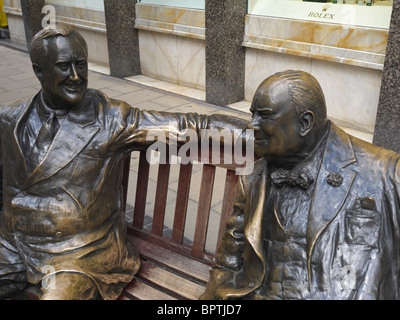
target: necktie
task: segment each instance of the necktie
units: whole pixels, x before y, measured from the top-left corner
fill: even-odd
[[[298,172],[299,171],[289,171],[281,169],[279,169],[274,172],[271,175],[274,184],[278,187],[280,187],[286,184],[291,187],[293,187],[298,186],[304,189],[306,189],[313,183],[313,179],[309,172],[306,170]]]
[[[47,152],[49,147],[50,146],[55,135],[59,127],[57,119],[54,112],[52,112],[46,122],[42,126],[40,130],[33,146],[30,154],[28,158],[28,165],[31,169],[33,171],[43,159]]]

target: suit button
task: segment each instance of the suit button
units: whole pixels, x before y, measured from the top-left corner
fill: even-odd
[[[59,193],[56,197],[57,202],[58,201],[62,201],[63,200],[63,196],[60,194]]]
[[[61,238],[63,234],[61,234],[63,233],[59,231],[58,232],[57,231],[55,235],[57,238]]]

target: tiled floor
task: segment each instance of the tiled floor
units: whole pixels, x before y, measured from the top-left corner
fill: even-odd
[[[176,112],[195,112],[204,114],[219,113],[235,115],[249,119],[250,115],[233,109],[218,107],[193,98],[172,93],[132,81],[115,78],[97,71],[107,70],[90,64],[89,79],[89,87],[101,90],[110,97],[122,100],[140,109]],[[28,53],[2,46],[0,41],[0,107],[16,101],[33,97],[40,89],[40,84],[33,72]],[[212,250],[215,246],[222,203],[222,195],[220,182],[224,180],[224,173],[223,169],[218,169],[216,174],[210,221],[216,221],[210,225],[206,246],[207,250]],[[187,221],[185,231],[186,240],[191,242],[193,233],[200,185],[199,181],[202,171],[202,164],[197,164],[192,178]],[[165,223],[167,233],[172,225],[178,177],[178,165],[172,165],[170,176],[170,185],[168,195]],[[146,222],[150,225],[154,204],[157,175],[157,166],[151,166],[146,208]],[[132,156],[128,195],[128,205],[134,204],[135,197],[138,157],[138,153],[134,152]]]

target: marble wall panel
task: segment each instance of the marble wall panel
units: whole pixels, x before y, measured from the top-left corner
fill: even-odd
[[[27,44],[26,39],[25,30],[23,22],[22,16],[20,16],[8,14],[7,17],[8,25],[10,33],[10,38],[11,40],[21,44],[25,45]]]
[[[205,27],[205,15],[204,10],[189,9],[173,7],[152,5],[136,4],[136,14],[138,19],[152,20],[154,21],[170,23],[186,25],[196,27]]]
[[[384,61],[388,32],[388,30],[334,24],[277,18],[247,15],[246,20],[245,35],[243,43],[245,47],[265,50],[267,51],[278,52],[321,60],[335,62],[374,69],[382,70]]]
[[[176,36],[177,44],[177,48],[178,58],[177,62],[178,72],[178,83],[183,85],[202,90],[206,89],[205,88],[205,41],[189,38],[182,37]]]
[[[255,92],[260,83],[266,78],[274,73],[289,69],[298,70],[302,70],[307,72],[311,72],[312,63],[312,59],[305,58],[296,56],[283,54],[261,50],[247,48],[246,53],[245,76],[245,100],[252,101]]]
[[[245,22],[245,34],[252,35],[257,35],[265,37],[270,37],[276,39],[283,39],[306,42],[312,42],[314,35],[314,22],[309,21],[293,20],[279,18],[263,17],[252,15],[246,15]]]
[[[312,73],[318,80],[325,94],[328,113],[328,117],[340,124],[354,129],[372,133],[374,129],[379,98],[379,94],[382,76],[382,71],[334,63],[318,60],[314,60],[312,66]]]
[[[198,89],[204,89],[205,85],[205,62],[204,41],[200,40],[173,35],[143,30],[139,30],[139,39],[141,66],[143,75],[161,80],[183,85]]]
[[[176,36],[148,31],[139,30],[139,41],[140,55],[141,69],[143,74],[150,77],[153,77],[160,80],[170,81],[174,83],[178,83],[177,53],[176,40]]]

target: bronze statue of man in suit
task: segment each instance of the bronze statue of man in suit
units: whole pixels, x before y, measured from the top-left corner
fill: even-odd
[[[44,28],[32,40],[30,51],[34,71],[41,83],[42,88],[38,94],[29,101],[17,103],[0,108],[1,157],[3,186],[2,195],[3,209],[0,215],[0,298],[7,298],[21,290],[29,283],[39,285],[41,299],[116,299],[126,284],[130,282],[140,266],[139,256],[126,240],[124,220],[122,180],[122,164],[129,152],[149,146],[153,141],[146,141],[146,135],[151,129],[163,130],[166,136],[176,135],[190,129],[200,133],[202,129],[246,128],[247,123],[238,119],[215,115],[179,114],[145,111],[134,108],[121,101],[111,99],[97,90],[88,89],[87,44],[79,33],[66,26],[60,26]]]
[[[260,157],[252,174],[240,178],[233,214],[228,221],[223,241],[215,256],[215,263],[211,270],[211,278],[201,299],[268,299],[272,300],[295,299],[400,299],[400,240],[399,236],[400,202],[400,155],[365,142],[349,135],[327,119],[324,95],[316,79],[308,73],[300,71],[285,71],[271,76],[261,83],[255,94],[251,107],[256,152]]]

